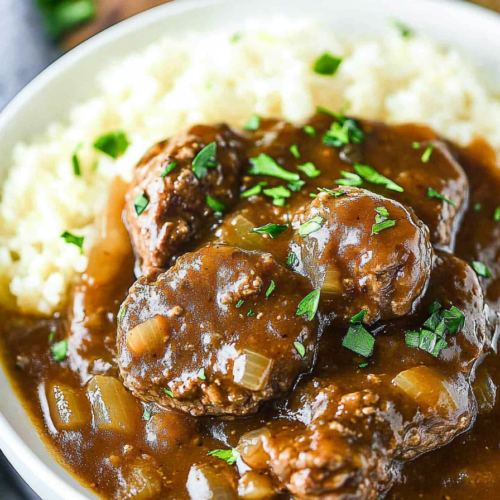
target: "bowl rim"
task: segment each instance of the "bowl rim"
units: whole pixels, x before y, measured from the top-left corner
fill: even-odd
[[[112,41],[128,35],[139,29],[151,24],[160,19],[167,19],[174,15],[200,8],[221,5],[236,0],[177,0],[151,8],[120,22],[98,33],[62,55],[28,83],[21,91],[16,94],[0,113],[0,131],[4,128],[31,98],[48,84],[55,79],[69,67],[95,55],[99,49]],[[0,410],[0,441],[2,450],[6,457],[31,488],[41,496],[51,492],[59,497],[74,500],[88,500],[97,496],[88,489],[88,494],[82,494],[49,467],[22,438]],[[500,15],[481,6],[460,0],[380,0],[381,10],[385,5],[403,3],[411,10],[424,5],[428,8],[447,6],[455,12],[471,16],[471,23],[494,22],[500,28]],[[45,486],[44,490],[34,487],[34,480]],[[307,3],[307,0],[295,0],[295,2]],[[262,17],[260,12],[254,17]],[[329,0],[341,3],[342,0]]]

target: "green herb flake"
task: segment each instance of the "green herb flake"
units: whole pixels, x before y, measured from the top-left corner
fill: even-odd
[[[351,324],[360,324],[363,322],[365,315],[366,317],[367,312],[366,310],[362,310],[351,318],[350,321]]]
[[[421,161],[424,163],[428,163],[432,154],[434,150],[434,147],[432,146],[428,146],[425,150],[421,157]]]
[[[44,19],[44,26],[47,32],[52,38],[56,39],[60,38],[63,34],[73,29],[81,24],[93,19],[96,13],[96,4],[95,0],[58,1],[50,0],[38,0],[36,1]]]
[[[453,206],[454,207],[456,207],[456,204],[435,190],[433,188],[429,187],[427,192],[427,196],[430,198],[436,198],[441,200]]]
[[[262,187],[267,185],[267,182],[264,181],[260,182],[254,186],[243,192],[239,195],[243,198],[246,198],[260,194],[262,191]]]
[[[49,342],[53,342],[55,338],[56,333],[54,332],[50,332],[49,336],[48,338]]]
[[[420,149],[421,147],[421,143],[416,141],[415,140],[412,144],[412,148],[415,149]]]
[[[294,158],[299,159],[301,158],[300,153],[297,144],[293,144],[290,148],[290,151],[294,157]]]
[[[428,309],[428,311],[431,315],[432,314],[438,311],[442,308],[442,306],[439,301],[435,300]]]
[[[473,209],[475,213],[476,211],[476,213],[480,211],[482,207],[482,204],[481,203],[478,203],[474,204]],[[499,216],[500,218],[500,214],[499,212]]]
[[[343,340],[342,346],[348,349],[363,357],[369,357],[373,352],[375,342],[375,338],[360,324],[358,323],[351,326]]]
[[[80,176],[82,175],[81,166],[78,156],[78,154],[79,150],[83,147],[83,143],[79,143],[76,147],[72,156],[72,160],[73,170],[75,176]]]
[[[487,266],[483,263],[478,261],[472,261],[471,263],[473,268],[477,274],[477,275],[482,277],[489,278],[492,276],[490,271]]]
[[[138,216],[142,214],[147,207],[149,203],[147,196],[143,193],[139,193],[134,200],[134,207],[136,212]]]
[[[165,388],[163,389],[165,393],[165,394],[169,395],[168,396],[173,398],[174,396],[173,392],[170,390]]]
[[[254,114],[249,118],[243,126],[243,130],[250,131],[256,131],[260,127],[261,119],[258,115]]]
[[[319,192],[325,193],[337,198],[346,194],[346,191],[340,190],[332,190],[325,188],[317,188]]]
[[[394,27],[399,31],[401,36],[404,38],[409,38],[413,36],[413,31],[404,23],[399,20],[395,19],[394,18],[391,22]]]
[[[297,259],[297,258],[294,252],[289,252],[287,257],[286,264],[290,266],[293,266],[295,263]]]
[[[449,310],[443,310],[442,315],[443,320],[448,330],[451,334],[455,334],[464,327],[465,323],[465,314],[460,310],[453,305]]]
[[[77,236],[67,231],[64,231],[61,235],[60,237],[64,239],[66,243],[75,245],[76,246],[80,248],[82,255],[83,253],[83,247],[84,237],[82,236]]]
[[[324,221],[324,217],[317,216],[302,224],[299,228],[299,235],[304,238],[317,231],[321,229],[322,224]]]
[[[396,222],[397,221],[389,219],[389,213],[385,207],[381,206],[382,207],[376,207],[375,210],[376,214],[375,219],[375,224],[372,225],[371,235],[379,234],[383,230],[395,226]]]
[[[125,153],[128,148],[129,144],[130,144],[124,132],[120,131],[113,131],[99,137],[94,143],[94,148],[102,152],[115,159]]]
[[[57,342],[50,347],[51,355],[52,353],[52,358],[57,362],[61,362],[65,359],[66,359],[68,351],[68,339],[65,339],[58,342]]]
[[[207,204],[214,212],[219,213],[223,212],[227,207],[225,204],[217,200],[210,196],[206,196],[206,202]]]
[[[290,172],[284,169],[280,166],[269,156],[265,154],[260,154],[258,157],[250,159],[251,167],[248,172],[250,175],[266,175],[276,177],[291,182],[300,180],[299,174]]]
[[[160,177],[163,178],[170,173],[177,167],[178,163],[175,161],[170,161],[165,164],[165,169],[163,172]]]
[[[283,186],[278,186],[273,188],[263,189],[263,193],[267,196],[271,197],[272,198],[287,198],[291,196],[291,191],[286,188]]]
[[[407,346],[410,347],[418,348],[420,343],[420,332],[414,331],[407,331],[405,334],[405,341]]]
[[[500,222],[500,207],[497,207],[495,210],[493,219],[494,219],[495,222]]]
[[[345,171],[341,171],[341,175],[345,178],[335,180],[334,182],[340,185],[353,187],[357,187],[362,186],[363,182],[362,178],[358,175],[354,173]]]
[[[306,182],[302,180],[296,180],[298,181],[293,181],[288,183],[288,188],[293,191],[296,192],[300,191],[305,184]]]
[[[323,144],[338,148],[345,145],[354,143],[359,144],[364,140],[364,134],[357,121],[339,114],[334,114],[336,120],[322,138]]]
[[[151,417],[151,409],[150,411],[149,407],[145,407],[144,410],[142,417],[142,420],[145,421],[149,421]]]
[[[313,319],[318,309],[321,291],[321,289],[316,289],[309,294],[299,303],[298,308],[296,314],[298,316],[307,315],[307,319],[310,321]]]
[[[336,57],[329,53],[330,52],[325,52],[318,58],[316,60],[313,67],[314,73],[325,76],[333,76],[338,70],[343,60],[342,58]]]
[[[321,175],[321,171],[317,169],[313,162],[307,162],[307,163],[297,166],[297,169],[304,173],[307,177],[311,178],[315,178]]]
[[[240,455],[238,451],[235,449],[231,449],[227,450],[217,449],[219,450],[215,450],[208,452],[208,456],[213,456],[225,461],[226,462],[230,465],[233,465],[238,459]]]
[[[198,371],[197,376],[197,378],[203,381],[206,381],[207,379],[205,372],[205,368],[203,367]]]
[[[310,194],[309,192],[309,197],[314,198],[318,197],[317,196],[317,193],[315,193],[311,192]]]
[[[284,198],[274,198],[273,201],[273,205],[280,207],[283,207],[285,205],[286,199]]]
[[[388,189],[398,192],[404,192],[403,188],[391,180],[384,176],[378,172],[372,167],[368,165],[363,165],[355,163],[354,168],[355,172],[361,177],[368,182],[378,185],[384,186]]]
[[[235,32],[230,38],[230,43],[234,44],[238,42],[242,37],[243,36],[241,32]]]
[[[192,163],[192,171],[196,178],[200,179],[205,176],[209,168],[216,168],[218,165],[216,157],[217,143],[214,141],[206,146],[197,154]]]
[[[126,313],[127,307],[126,309],[125,303],[121,303],[123,304],[121,305],[118,313],[117,318],[119,322],[123,321],[124,318]]]
[[[359,363],[358,368],[364,368],[368,366],[368,362],[365,362],[360,364]]]
[[[307,134],[311,136],[316,136],[316,131],[314,127],[310,125],[306,125],[303,127],[303,131]]]
[[[266,297],[269,297],[275,289],[276,285],[274,281],[271,281],[270,285],[266,292]]]
[[[305,349],[304,345],[300,342],[297,341],[293,343],[293,344],[296,350],[302,359],[305,355]]]
[[[269,235],[273,239],[278,236],[288,228],[288,225],[276,224],[270,223],[263,226],[254,228],[250,233],[265,234]]]
[[[247,317],[255,316],[255,312],[253,310],[249,310],[247,314]]]
[[[236,304],[236,308],[240,308],[243,305],[244,301],[245,300],[239,300]]]

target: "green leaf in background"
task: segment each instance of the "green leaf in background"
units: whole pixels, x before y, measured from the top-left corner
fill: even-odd
[[[52,37],[56,39],[60,37],[66,32],[81,24],[94,18],[96,11],[96,7],[95,0],[34,0],[39,9],[43,15],[45,28],[48,34]]]

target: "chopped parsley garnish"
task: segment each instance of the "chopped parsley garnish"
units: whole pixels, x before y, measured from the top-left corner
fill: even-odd
[[[359,363],[358,368],[364,368],[368,366],[368,362],[364,362],[360,364]]]
[[[395,19],[392,20],[392,25],[397,29],[398,29],[400,33],[403,38],[409,38],[413,36],[413,31],[404,23],[399,20]]]
[[[194,175],[200,180],[207,172],[208,168],[216,168],[218,164],[216,159],[216,155],[217,143],[214,141],[206,146],[197,154],[192,163],[192,170]]]
[[[80,249],[83,254],[83,247],[84,237],[82,236],[77,236],[67,231],[65,231],[61,234],[60,238],[61,237],[64,239],[66,243],[72,244],[80,248]]]
[[[412,144],[412,148],[415,149],[420,149],[421,147],[421,143],[416,141],[415,140]]]
[[[421,349],[437,357],[440,351],[448,346],[445,337],[447,333],[451,334],[455,334],[465,325],[465,315],[457,308],[453,305],[449,310],[443,309],[439,301],[434,301],[429,308],[430,317],[424,322],[423,327],[420,331],[407,331],[405,335],[405,339],[407,346]]]
[[[239,300],[236,304],[236,308],[240,308],[243,305],[244,301],[245,300]]]
[[[315,136],[316,135],[316,131],[314,127],[310,125],[306,125],[303,127],[303,131],[307,134],[311,136]]]
[[[299,228],[299,233],[302,238],[304,238],[320,229],[325,218],[320,216],[316,216],[302,224]]]
[[[375,338],[367,331],[361,323],[356,323],[351,326],[343,340],[342,346],[350,350],[363,357],[369,357],[373,352],[375,342]]]
[[[72,160],[73,170],[75,176],[80,176],[82,175],[81,170],[81,166],[79,161],[78,154],[79,150],[83,147],[83,143],[79,143],[76,147],[72,156]]]
[[[149,201],[147,197],[144,193],[139,193],[134,200],[134,207],[137,214],[137,215],[141,215],[147,207],[149,203]]]
[[[238,459],[240,455],[239,453],[236,449],[232,449],[226,450],[218,449],[220,450],[215,450],[208,452],[208,456],[213,456],[223,460],[229,464],[229,465],[233,465]]]
[[[101,136],[96,140],[94,144],[94,148],[102,152],[115,159],[124,153],[125,153],[130,143],[129,142],[124,132],[120,131],[113,131]]]
[[[500,207],[498,207],[495,209],[494,216],[494,218],[493,216],[495,222],[500,222]]]
[[[481,210],[482,206],[482,204],[481,203],[477,203],[475,204],[474,204],[473,208],[474,212],[479,212]],[[500,212],[499,214],[499,221],[500,219]]]
[[[339,58],[334,56],[328,52],[324,52],[315,62],[313,68],[314,72],[321,75],[328,76],[333,76],[337,71],[342,62],[342,58]]]
[[[310,194],[309,192],[309,197],[314,198],[318,197],[317,196],[317,193],[315,193],[311,192]]]
[[[293,343],[294,346],[301,358],[304,358],[305,354],[305,349],[304,345],[300,342],[297,341]]]
[[[244,198],[260,194],[262,191],[262,187],[267,185],[267,181],[262,181],[242,193],[241,192],[241,197]]]
[[[338,148],[344,145],[353,143],[360,144],[364,139],[364,134],[356,121],[339,114],[334,114],[336,120],[330,127],[323,137],[323,144]]]
[[[68,341],[69,340],[65,339],[54,344],[50,347],[51,355],[52,353],[52,358],[57,362],[61,362],[65,359],[66,359],[68,351]]]
[[[197,376],[197,378],[203,381],[206,381],[207,379],[205,372],[205,368],[203,367],[198,371]]]
[[[271,294],[275,289],[276,285],[274,281],[271,281],[270,285],[266,292],[266,297],[269,297]]]
[[[478,275],[482,277],[489,278],[492,276],[490,271],[487,266],[483,263],[478,261],[472,261],[471,263],[473,268]]]
[[[177,167],[178,163],[175,161],[171,161],[166,164],[164,172],[162,173],[160,177],[163,178],[171,172]]]
[[[55,338],[56,333],[52,331],[52,333],[51,331],[48,338],[49,342],[53,342]]]
[[[284,169],[280,166],[269,156],[265,154],[260,154],[258,157],[250,159],[251,167],[248,172],[249,174],[256,175],[267,175],[279,178],[290,182],[299,180],[300,178],[299,174],[290,172]]]
[[[171,397],[174,397],[174,395],[172,391],[168,389],[165,388],[163,389],[166,394]]]
[[[296,180],[298,181],[293,181],[288,183],[288,188],[293,191],[296,192],[300,191],[303,186],[304,186],[306,182],[302,180]]]
[[[144,410],[142,417],[142,420],[147,421],[149,421],[151,417],[151,409],[150,411],[149,407],[145,407]]]
[[[332,190],[325,188],[317,188],[320,192],[329,194],[330,195],[335,197],[339,197],[345,195],[346,193],[346,191],[340,190]]]
[[[316,289],[309,294],[299,303],[298,308],[296,314],[297,316],[306,315],[308,320],[311,321],[314,317],[317,311],[319,304],[321,289]]]
[[[363,183],[363,182],[362,178],[358,175],[357,174],[345,171],[341,171],[341,175],[345,178],[343,179],[338,179],[333,182],[335,182],[340,185],[355,187],[360,187]]]
[[[247,317],[255,316],[255,312],[253,310],[249,310],[247,314]]]
[[[243,130],[250,131],[257,131],[260,125],[261,119],[258,115],[254,114],[247,121],[243,126]]]
[[[269,235],[273,239],[278,236],[288,228],[288,225],[277,224],[269,223],[260,227],[255,228],[249,233],[265,234]]]
[[[295,158],[298,159],[300,158],[300,153],[297,144],[293,144],[290,148],[290,151]]]
[[[351,316],[350,323],[353,324],[362,323],[367,313],[367,311],[365,310],[363,310],[361,311],[352,317]]]
[[[441,200],[453,206],[454,207],[456,207],[456,204],[435,190],[433,188],[429,187],[427,192],[427,196],[430,198],[436,198]]]
[[[206,196],[206,202],[207,204],[214,212],[219,213],[226,209],[227,207],[225,204],[209,196]]]
[[[389,219],[389,213],[385,207],[382,206],[375,208],[376,215],[375,218],[375,224],[372,225],[371,235],[379,234],[383,230],[395,226],[396,222],[397,221]]]
[[[321,175],[321,171],[317,169],[313,162],[307,162],[307,163],[297,166],[297,169],[303,172],[307,177],[311,178],[315,178]]]
[[[124,318],[126,313],[127,308],[126,307],[124,303],[120,306],[120,308],[117,317],[117,318],[119,321],[123,321]]]
[[[263,192],[266,196],[273,198],[273,203],[277,206],[283,206],[285,202],[285,198],[291,197],[291,191],[283,186],[278,186],[273,188],[264,189]]]
[[[378,185],[382,185],[391,190],[398,192],[404,192],[403,188],[391,180],[384,176],[378,172],[372,167],[368,165],[363,165],[355,163],[354,168],[355,172],[365,180],[368,182]]]
[[[432,146],[428,146],[425,150],[421,157],[421,161],[424,163],[428,163],[432,154],[434,150],[434,147]]]
[[[293,266],[295,263],[297,259],[297,258],[294,252],[289,252],[287,257],[286,264],[290,266]]]

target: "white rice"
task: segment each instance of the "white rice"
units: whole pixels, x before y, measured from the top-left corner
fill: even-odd
[[[300,121],[313,114],[317,104],[337,111],[349,104],[349,114],[392,122],[415,122],[428,124],[442,134],[464,145],[476,136],[483,136],[500,152],[500,99],[491,94],[475,68],[458,53],[418,37],[406,39],[391,30],[381,39],[343,39],[311,22],[262,22],[253,21],[237,41],[231,41],[233,33],[225,32],[191,35],[183,39],[165,39],[124,60],[99,77],[101,94],[71,109],[65,124],[51,123],[42,135],[29,144],[21,143],[15,147],[0,206],[0,301],[4,306],[17,307],[24,312],[50,314],[63,307],[70,284],[86,269],[88,252],[92,245],[93,221],[105,197],[110,180],[118,174],[130,179],[135,164],[150,145],[192,124],[225,121],[238,126],[254,113]],[[126,153],[115,161],[91,148],[94,140],[104,133],[117,129],[125,131],[131,143]],[[313,61],[326,50],[345,59],[334,77],[318,76],[312,70]],[[66,230],[85,237],[84,254],[74,245],[68,244],[59,236]],[[83,177],[74,177],[71,160],[76,144],[85,143],[79,154],[83,170]]]

